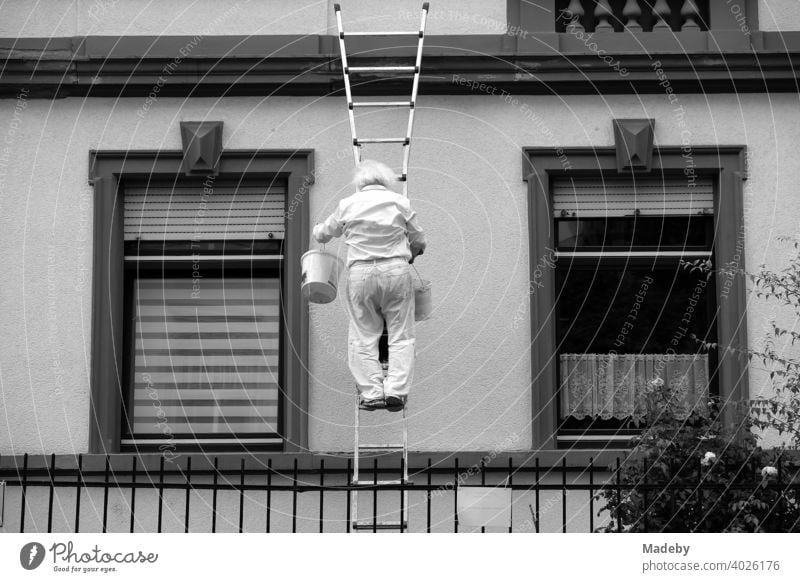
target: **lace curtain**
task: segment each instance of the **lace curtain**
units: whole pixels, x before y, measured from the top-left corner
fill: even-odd
[[[561,376],[561,410],[563,416],[573,416],[580,419],[590,416],[604,419],[632,417],[635,422],[640,422],[645,414],[645,395],[647,390],[660,380],[671,389],[675,397],[675,410],[678,416],[685,418],[694,410],[703,413],[707,411],[708,389],[708,356],[703,354],[564,354],[560,356]]]

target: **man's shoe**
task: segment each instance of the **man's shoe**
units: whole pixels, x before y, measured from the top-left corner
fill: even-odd
[[[406,398],[401,396],[390,396],[385,397],[385,405],[387,410],[393,412],[397,412],[402,410],[405,406],[406,402]]]
[[[384,399],[364,399],[362,398],[359,403],[359,408],[362,410],[371,411],[386,408],[386,403]]]

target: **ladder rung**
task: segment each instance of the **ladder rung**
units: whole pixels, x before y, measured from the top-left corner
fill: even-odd
[[[414,108],[414,103],[410,101],[373,101],[371,102],[352,102],[349,104],[351,108],[356,107],[407,107]]]
[[[352,528],[355,530],[369,530],[376,529],[380,530],[393,529],[407,529],[408,523],[404,521],[380,521],[374,522],[369,520],[352,521]]]
[[[413,36],[424,37],[424,32],[419,30],[415,31],[396,31],[374,32],[342,32],[340,36],[342,38],[349,37],[347,36],[362,37],[371,36],[380,37]]]
[[[353,66],[345,68],[345,74],[354,73],[383,72],[407,72],[416,73],[417,70],[416,66],[358,66],[352,67]]]
[[[405,136],[400,138],[362,138],[354,139],[354,145],[376,143],[374,144],[383,143],[397,143],[408,144],[411,140]]]
[[[357,486],[377,486],[400,485],[414,485],[410,480],[396,479],[390,480],[380,480],[376,481],[372,480],[360,480],[352,481],[350,485]]]
[[[366,449],[373,450],[403,450],[403,444],[365,444],[363,445],[359,445],[358,449],[362,450]]]

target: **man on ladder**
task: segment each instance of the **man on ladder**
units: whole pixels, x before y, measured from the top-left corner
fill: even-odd
[[[373,518],[371,522],[359,520],[358,488],[351,495],[349,517],[352,531],[390,529],[405,531],[408,525],[408,490],[403,488],[409,484],[407,411],[406,403],[413,376],[415,353],[415,294],[409,266],[426,248],[425,238],[408,198],[408,169],[416,100],[419,84],[428,3],[423,3],[419,30],[413,32],[344,32],[340,5],[335,5],[348,114],[355,164],[354,184],[358,192],[341,201],[336,210],[324,223],[314,226],[313,237],[321,243],[343,235],[348,246],[346,304],[350,318],[349,339],[349,366],[356,382],[358,393],[355,409],[354,459],[351,485],[359,488],[366,485],[385,487],[401,486],[400,520],[378,522],[377,517],[377,490],[373,490]],[[349,67],[345,39],[352,36],[416,37],[417,50],[414,65]],[[412,74],[411,100],[407,101],[355,101],[349,76],[374,73]],[[357,136],[354,109],[363,107],[408,108],[406,136],[365,138]],[[380,409],[402,412],[402,444],[362,444],[360,437],[360,412]],[[378,480],[376,464],[372,482],[360,478],[360,455],[369,451],[379,452],[401,451],[400,480]],[[403,147],[402,172],[397,178],[388,166],[373,160],[360,160],[363,144],[397,144]],[[388,370],[382,365],[379,353],[385,324],[388,338]],[[396,180],[402,182],[402,195],[393,191]]]
[[[371,160],[364,160],[356,167],[354,183],[358,191],[340,202],[335,212],[313,230],[313,237],[322,244],[343,234],[348,247],[347,268],[346,304],[350,318],[349,341],[349,366],[360,393],[360,409],[367,410],[384,408],[399,412],[405,405],[413,375],[415,351],[414,314],[414,289],[409,263],[426,249],[424,234],[408,199],[391,190],[395,180],[394,173],[384,164]],[[378,356],[378,345],[385,321],[388,332],[389,362],[388,373],[385,380]]]

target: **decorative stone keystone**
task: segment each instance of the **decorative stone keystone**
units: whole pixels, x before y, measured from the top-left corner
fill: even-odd
[[[214,175],[218,174],[219,161],[222,150],[222,137],[223,121],[218,121],[205,122],[180,122],[183,153],[183,162],[182,169],[186,175]]]
[[[641,172],[646,172],[650,171],[652,164],[655,119],[614,119],[613,123],[617,165],[618,171],[622,173]]]

